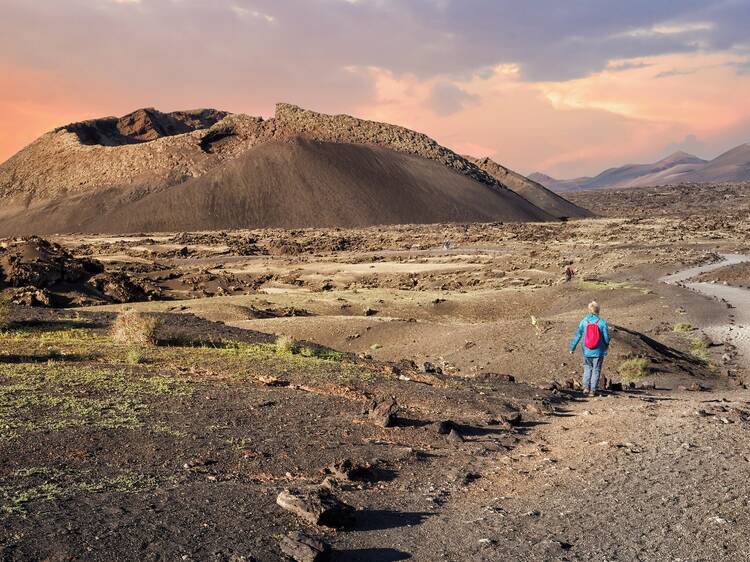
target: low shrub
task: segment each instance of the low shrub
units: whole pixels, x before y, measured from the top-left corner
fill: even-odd
[[[285,335],[280,335],[276,340],[275,344],[276,352],[279,354],[292,354],[297,352],[298,347],[296,341],[292,338]]]
[[[704,339],[700,337],[693,337],[689,339],[690,343],[690,350],[692,355],[697,358],[705,362],[707,362],[709,358],[708,349],[708,342]]]
[[[649,368],[648,370],[649,361],[645,358],[639,357],[625,360],[618,366],[618,374],[623,382],[633,382],[643,378],[649,374]]]
[[[135,365],[141,364],[146,362],[146,357],[142,348],[138,346],[132,346],[128,351],[126,356],[126,360],[128,364]]]
[[[9,299],[5,296],[0,293],[0,330],[8,327],[10,323],[10,306]]]
[[[133,346],[152,346],[157,344],[156,332],[160,325],[159,319],[153,316],[149,315],[133,310],[129,310],[119,313],[112,326],[112,337],[116,343]]]

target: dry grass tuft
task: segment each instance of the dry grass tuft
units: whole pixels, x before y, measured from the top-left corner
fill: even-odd
[[[297,343],[294,339],[290,337],[285,335],[280,335],[276,340],[275,344],[276,352],[279,354],[292,354],[297,352],[298,348]]]
[[[623,382],[634,382],[646,377],[649,373],[648,367],[649,363],[648,359],[641,357],[626,360],[621,363],[618,368],[618,374]]]
[[[11,307],[8,298],[4,295],[0,294],[0,330],[8,327],[10,323],[10,311]]]
[[[138,365],[142,364],[146,362],[146,356],[142,347],[140,346],[132,346],[128,351],[126,357],[126,363],[133,365]]]
[[[153,346],[157,344],[156,332],[160,325],[160,322],[158,318],[133,310],[129,310],[119,313],[112,327],[112,336],[114,341],[121,344],[133,346]]]

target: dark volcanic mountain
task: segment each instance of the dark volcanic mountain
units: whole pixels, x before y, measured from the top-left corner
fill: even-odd
[[[709,161],[681,151],[675,153],[653,164],[633,164],[608,169],[594,177],[584,177],[568,180],[558,180],[540,173],[530,174],[530,178],[557,192],[568,192],[588,189],[605,188],[640,187],[687,183],[716,183],[731,182],[738,183],[750,181],[750,144],[743,144]]]
[[[70,124],[47,133],[0,166],[0,235],[40,234],[62,232],[124,232],[269,227],[365,226],[376,224],[497,221],[538,221],[589,216],[587,212],[490,160],[476,161],[462,157],[422,134],[401,127],[343,116],[330,116],[279,103],[275,117],[266,119],[208,109],[167,113],[145,108],[121,118],[113,117]]]

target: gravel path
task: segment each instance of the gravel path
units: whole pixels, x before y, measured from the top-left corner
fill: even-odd
[[[721,254],[722,261],[711,264],[686,269],[671,275],[661,278],[662,282],[679,285],[724,302],[731,308],[730,317],[727,323],[706,326],[704,330],[708,335],[716,340],[725,341],[734,345],[737,349],[745,366],[750,367],[750,290],[715,283],[697,282],[690,282],[690,280],[703,273],[736,264],[750,261],[750,255],[728,254]]]
[[[446,504],[418,525],[377,531],[372,544],[386,544],[395,549],[391,558],[361,557],[357,560],[401,560],[399,553],[409,553],[412,560],[493,562],[497,560],[539,561],[681,562],[750,560],[750,524],[748,467],[750,463],[750,392],[738,389],[731,391],[690,392],[618,393],[594,399],[575,399],[556,415],[534,428],[529,442],[506,457],[478,459],[464,472],[477,474],[466,487],[456,486],[455,474],[446,475],[446,482],[425,482],[425,505],[418,511],[433,512],[432,497],[445,498]],[[688,269],[662,279],[732,304],[729,322],[701,328],[713,337],[730,340],[750,358],[750,291],[717,284],[688,282],[700,273],[750,260],[750,256],[726,255],[720,263]]]
[[[747,407],[748,393],[711,393],[671,393],[667,395],[619,395],[573,403],[565,416],[535,429],[534,442],[513,454],[510,463],[476,482],[475,492],[454,507],[453,518],[472,523],[454,528],[440,528],[436,535],[442,537],[447,553],[442,558],[416,557],[420,560],[436,559],[486,561],[504,560],[553,561],[675,561],[688,562],[750,559],[747,466],[748,420]],[[437,526],[437,520],[426,523]]]

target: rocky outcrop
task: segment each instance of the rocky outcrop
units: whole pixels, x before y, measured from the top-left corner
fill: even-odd
[[[0,291],[7,288],[12,302],[34,306],[63,306],[69,304],[123,303],[146,299],[153,295],[146,288],[123,272],[106,272],[102,263],[94,259],[74,256],[58,244],[34,236],[0,243]]]
[[[153,108],[147,108],[138,110],[120,118],[112,117],[75,123],[56,129],[74,133],[82,144],[87,145],[116,146],[148,142],[164,137],[188,133],[196,130],[208,128],[227,116],[227,112],[210,109],[203,109],[163,113]]]
[[[327,115],[300,108],[296,105],[277,103],[273,134],[279,138],[301,136],[315,140],[344,143],[365,144],[380,146],[399,152],[410,154],[438,162],[481,183],[498,188],[505,187],[492,176],[467,159],[440,145],[428,136],[400,126],[360,119],[346,115]]]
[[[351,526],[355,518],[355,509],[337,498],[330,490],[319,486],[300,489],[285,489],[277,496],[276,503],[284,509],[294,514],[309,524],[332,528],[343,528]]]
[[[65,249],[59,245],[37,237],[13,241],[4,246],[0,246],[0,283],[10,287],[18,287],[31,286],[37,288],[48,288],[56,284],[65,282],[74,283],[86,280],[94,275],[102,273],[104,269],[100,262],[86,258],[75,258]]]

